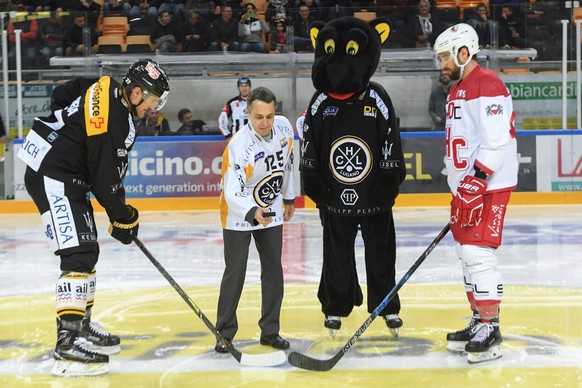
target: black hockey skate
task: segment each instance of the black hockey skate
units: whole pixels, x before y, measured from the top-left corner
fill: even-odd
[[[472,339],[466,344],[465,349],[468,355],[467,359],[470,364],[497,359],[503,357],[499,346],[502,342],[502,338],[499,327],[499,323],[496,318],[489,323],[481,323],[479,329]]]
[[[103,375],[109,372],[108,366],[109,356],[92,351],[87,346],[87,340],[79,336],[79,332],[68,330],[60,330],[57,335],[57,342],[54,354],[55,363],[51,372],[53,376],[62,377],[97,376]]]
[[[329,335],[334,339],[337,333],[337,332],[341,327],[341,318],[340,316],[336,316],[328,315],[327,317],[326,315],[324,322],[324,326],[329,329],[330,329]]]
[[[116,335],[111,334],[97,322],[85,318],[83,321],[82,328],[79,334],[79,336],[85,339],[89,342],[86,346],[91,350],[103,354],[111,355],[119,353],[121,351],[120,342],[120,337]]]
[[[474,337],[481,326],[481,321],[477,311],[474,310],[469,322],[467,326],[462,330],[447,334],[447,349],[454,352],[465,352],[465,345]]]
[[[398,314],[389,314],[385,316],[383,316],[390,333],[394,338],[398,339],[399,335],[399,328],[403,326],[403,321],[399,318]]]

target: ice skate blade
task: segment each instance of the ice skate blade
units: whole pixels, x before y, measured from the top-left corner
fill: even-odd
[[[105,375],[109,372],[108,363],[87,363],[65,360],[56,360],[51,372],[52,375],[56,377],[76,377],[99,376]]]
[[[337,334],[337,329],[329,329],[329,334],[332,339],[335,339]]]
[[[88,340],[86,344],[85,342],[85,347],[97,353],[98,353],[106,355],[112,355],[117,354],[121,352],[121,346],[119,345],[107,346],[102,346],[96,345],[89,341]]]
[[[482,362],[489,361],[501,358],[502,354],[499,346],[492,346],[488,351],[482,352],[467,352],[467,360],[469,364],[474,364]]]
[[[459,353],[465,353],[465,346],[467,343],[467,341],[447,341],[447,350],[452,352]]]
[[[400,338],[399,337],[399,328],[389,328],[389,332],[392,337],[396,339]]]

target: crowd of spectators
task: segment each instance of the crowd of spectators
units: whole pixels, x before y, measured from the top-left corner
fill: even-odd
[[[538,37],[545,41],[553,37],[552,16],[563,7],[563,2],[552,2],[541,0],[489,0],[472,9],[439,8],[438,0],[270,0],[261,10],[255,6],[265,0],[242,1],[236,0],[103,0],[99,2],[91,0],[72,0],[50,1],[0,0],[0,12],[19,11],[25,13],[13,18],[4,18],[9,40],[9,59],[14,62],[15,30],[21,30],[23,68],[44,68],[52,56],[81,56],[95,53],[100,30],[101,17],[122,15],[128,18],[130,29],[129,34],[149,35],[152,49],[162,53],[184,52],[233,51],[271,53],[312,51],[308,28],[314,20],[326,21],[339,16],[351,15],[362,10],[375,12],[380,16],[386,16],[392,20],[394,33],[385,48],[430,48],[438,34],[452,24],[463,21],[473,25],[479,33],[483,47],[506,49],[540,46]],[[534,39],[528,39],[527,33],[528,27],[538,32]],[[567,17],[569,10],[563,10],[559,18]]]

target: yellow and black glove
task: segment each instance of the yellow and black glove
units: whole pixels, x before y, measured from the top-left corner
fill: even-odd
[[[130,205],[126,205],[128,210],[128,216],[125,218],[117,220],[111,223],[108,231],[111,236],[124,244],[128,245],[132,243],[133,236],[137,236],[139,227],[139,214],[137,210]]]

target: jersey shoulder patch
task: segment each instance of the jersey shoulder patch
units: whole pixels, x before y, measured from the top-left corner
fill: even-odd
[[[111,78],[108,76],[104,76],[88,88],[85,95],[84,110],[85,124],[87,136],[95,136],[108,132],[108,120],[110,112],[110,96]]]

